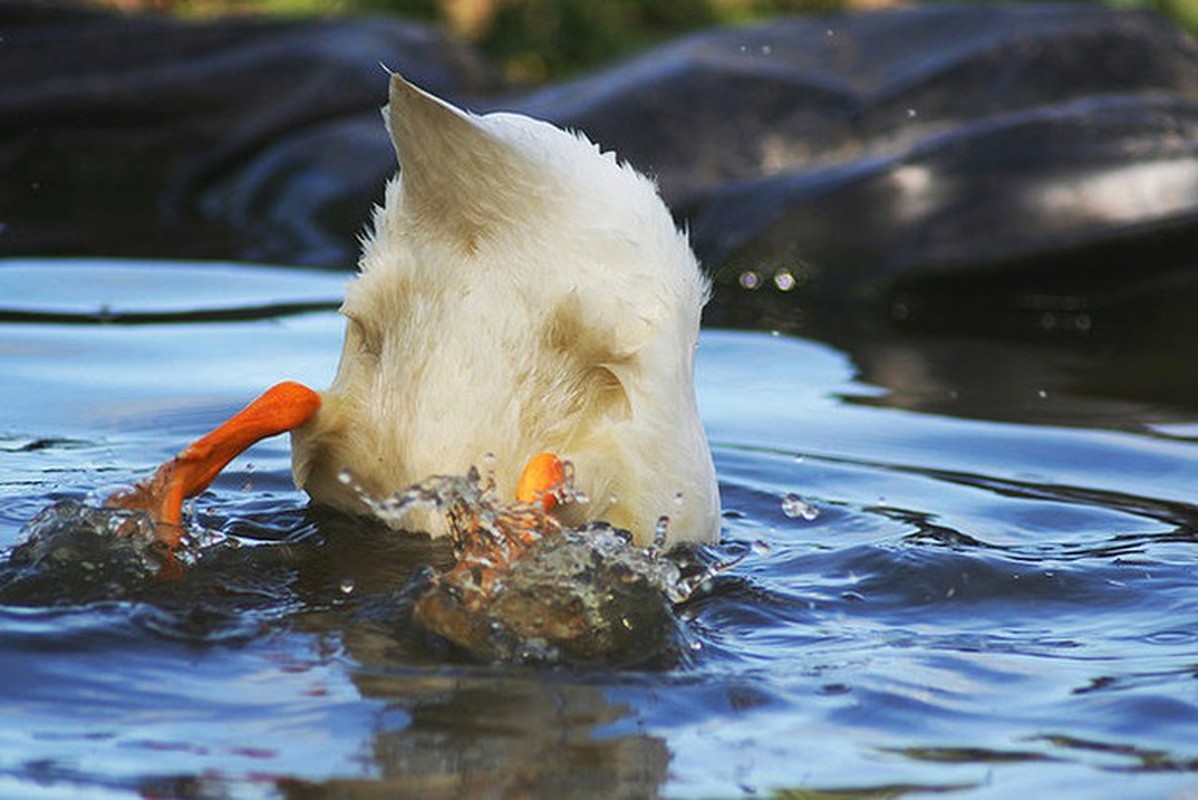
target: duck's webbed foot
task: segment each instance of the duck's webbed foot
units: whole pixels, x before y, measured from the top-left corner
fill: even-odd
[[[189,445],[175,457],[161,465],[151,477],[138,483],[131,489],[118,491],[106,499],[105,504],[111,507],[145,511],[156,521],[159,540],[172,549],[178,546],[182,535],[181,521],[183,501],[205,490],[230,461],[259,440],[297,428],[310,420],[320,408],[321,398],[318,393],[296,382],[283,382],[272,387],[216,429]]]
[[[546,511],[551,511],[557,503],[556,491],[567,482],[566,465],[557,455],[551,452],[540,452],[530,458],[526,464],[517,485],[516,498],[519,503],[542,506]]]

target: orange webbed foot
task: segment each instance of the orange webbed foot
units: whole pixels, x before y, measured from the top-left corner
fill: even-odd
[[[283,382],[272,387],[216,429],[192,443],[171,460],[160,466],[153,476],[130,489],[114,493],[105,502],[107,506],[145,511],[157,522],[158,538],[171,548],[177,547],[182,536],[181,522],[183,501],[205,490],[228,463],[259,440],[297,428],[310,420],[320,407],[321,398],[318,393],[296,382]]]
[[[517,484],[516,497],[518,502],[530,505],[540,503],[546,511],[552,510],[557,503],[555,492],[566,480],[564,463],[552,452],[541,452],[531,457],[527,463]]]

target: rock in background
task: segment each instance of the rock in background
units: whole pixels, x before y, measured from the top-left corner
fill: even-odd
[[[1179,298],[1193,300],[1198,259],[1198,46],[1156,15],[1079,5],[905,8],[858,14],[797,18],[697,33],[576,80],[525,92],[506,87],[478,53],[423,26],[387,19],[292,22],[239,20],[193,23],[21,4],[0,4],[0,75],[15,76],[0,87],[0,254],[204,257],[351,267],[369,210],[395,163],[377,112],[386,95],[383,63],[431,90],[474,109],[512,108],[579,129],[656,177],[718,285],[708,322],[794,330],[829,325],[864,308],[906,325],[1089,331],[1097,317],[1172,319]]]

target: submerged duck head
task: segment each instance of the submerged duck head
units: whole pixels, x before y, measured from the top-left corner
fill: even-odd
[[[515,113],[477,115],[461,111],[392,75],[385,117],[400,163],[364,244],[359,274],[349,287],[341,311],[348,320],[337,376],[324,394],[290,381],[278,384],[162,466],[149,479],[106,499],[110,506],[146,510],[160,523],[158,537],[173,549],[181,540],[182,501],[202,491],[233,458],[260,438],[291,430],[294,478],[314,501],[357,512],[371,509],[364,496],[384,498],[432,475],[463,474],[476,465],[491,466],[497,499],[553,506],[572,464],[571,496],[589,501],[558,504],[555,523],[575,525],[598,519],[630,531],[641,545],[654,540],[668,517],[668,542],[713,541],[719,533],[718,489],[693,390],[694,355],[708,284],[652,182],[581,136]],[[393,523],[438,534],[447,532],[442,515],[418,511]]]
[[[342,479],[347,469],[360,489],[381,497],[433,474],[461,473],[485,460],[494,466],[497,493],[513,498],[529,461],[545,451],[573,464],[576,484],[590,500],[557,510],[570,525],[598,518],[631,530],[639,543],[651,540],[660,517],[670,517],[670,541],[712,541],[718,534],[718,497],[711,457],[693,393],[693,368],[701,310],[709,289],[692,252],[650,180],[583,137],[543,122],[513,113],[469,114],[392,75],[385,117],[401,168],[388,185],[341,310],[348,322],[337,374],[314,418],[292,432],[295,481],[316,501],[361,512],[360,495]],[[404,524],[441,532],[432,518]]]

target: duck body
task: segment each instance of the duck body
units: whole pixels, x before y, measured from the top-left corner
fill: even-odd
[[[520,115],[499,113],[477,116],[458,110],[393,75],[386,117],[401,168],[389,184],[341,311],[348,321],[337,375],[311,420],[291,432],[295,481],[317,501],[357,513],[366,510],[356,490],[342,479],[347,469],[358,487],[380,498],[434,474],[463,473],[472,466],[493,465],[498,496],[513,497],[524,465],[536,452],[549,451],[574,465],[575,484],[590,500],[557,509],[567,525],[600,519],[631,531],[639,544],[651,542],[660,517],[669,517],[669,542],[716,540],[719,528],[719,503],[714,468],[693,392],[694,357],[708,284],[652,182],[583,137]],[[404,521],[404,526],[442,534],[444,526],[431,516]]]

